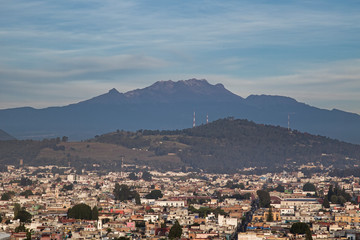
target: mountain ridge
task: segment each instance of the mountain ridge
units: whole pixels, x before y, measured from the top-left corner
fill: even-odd
[[[36,109],[28,107],[21,108],[0,110],[0,128],[11,133],[19,139],[26,139],[31,138],[40,139],[46,136],[69,136],[70,140],[80,140],[87,139],[100,134],[118,129],[123,129],[132,131],[140,129],[182,129],[193,125],[193,113],[196,112],[196,125],[205,124],[207,117],[211,121],[222,118],[232,116],[236,118],[252,120],[257,123],[288,127],[288,117],[290,117],[290,128],[305,132],[321,135],[353,143],[360,143],[360,115],[335,109],[331,110],[321,109],[298,101],[290,97],[266,95],[251,95],[246,98],[237,95],[228,90],[221,84],[211,84],[206,80],[189,79],[177,81],[159,81],[147,87],[122,93],[115,89],[111,89],[105,93],[87,100],[61,107],[52,107],[41,109]]]

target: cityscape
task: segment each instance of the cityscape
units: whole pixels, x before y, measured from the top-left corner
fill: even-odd
[[[259,175],[229,174],[216,174],[189,172],[164,172],[154,171],[145,167],[123,164],[123,171],[106,173],[99,171],[78,171],[71,167],[43,166],[38,167],[26,166],[21,162],[17,165],[8,165],[6,172],[1,173],[1,231],[10,233],[7,238],[15,239],[176,239],[325,239],[356,239],[359,233],[360,223],[359,207],[360,195],[360,179],[356,177],[331,177],[326,174],[316,174],[309,177],[303,174],[304,170],[314,168],[314,165],[303,165],[298,171]],[[306,231],[301,227],[296,228],[296,224],[306,224]]]

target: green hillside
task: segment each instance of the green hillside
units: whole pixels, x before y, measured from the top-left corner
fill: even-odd
[[[68,142],[57,139],[38,141],[27,140],[23,141],[2,141],[0,145],[0,165],[17,164],[21,158],[26,165],[40,165],[49,164],[63,166],[71,166],[90,169],[97,168],[107,170],[120,170],[121,160],[126,164],[142,166],[148,166],[164,170],[193,169],[197,170],[201,169],[210,172],[233,172],[244,168],[253,167],[262,168],[268,171],[275,171],[290,170],[301,165],[311,163],[315,165],[334,166],[338,169],[343,169],[359,165],[360,153],[360,146],[339,141],[320,136],[316,136],[295,131],[289,131],[285,128],[258,124],[245,120],[235,120],[230,118],[215,121],[211,123],[188,129],[171,131],[147,130],[140,130],[136,132],[118,131],[102,135],[85,142]]]
[[[118,144],[130,148],[143,148],[153,151],[156,155],[161,156],[172,154],[179,156],[184,164],[189,167],[202,169],[213,172],[227,172],[246,167],[266,167],[272,170],[278,168],[299,166],[308,163],[322,164],[325,166],[334,165],[342,168],[358,164],[360,159],[360,146],[339,141],[320,136],[316,136],[295,131],[289,131],[285,128],[258,124],[245,120],[235,120],[230,118],[215,121],[209,124],[199,126],[195,128],[172,131],[162,131],[140,130],[134,133],[121,131],[100,136],[95,139],[98,142]]]

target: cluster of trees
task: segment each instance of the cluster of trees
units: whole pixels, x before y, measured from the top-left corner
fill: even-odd
[[[283,187],[280,183],[274,190],[278,192],[284,192],[285,190],[284,185]]]
[[[347,168],[343,169],[344,168],[337,168],[330,172],[329,175],[333,177],[347,177],[349,176],[360,177],[360,167],[353,167],[352,164],[350,164],[351,166]]]
[[[64,185],[62,189],[60,190],[63,191],[69,191],[73,190],[74,186],[71,182],[70,184]]]
[[[25,226],[26,223],[30,223],[32,218],[32,215],[28,212],[26,211],[25,207],[21,207],[21,205],[17,203],[15,203],[14,206],[14,220],[18,220],[17,219],[20,221],[20,225],[16,227],[14,231],[17,233],[20,232],[26,232],[26,240],[31,240],[31,236],[32,232],[28,229]],[[1,214],[0,216],[0,222],[3,220]],[[9,223],[10,221],[11,220],[7,220],[6,223]]]
[[[205,217],[210,213],[214,213],[217,217],[220,213],[220,215],[227,215],[226,212],[219,207],[214,209],[213,208],[205,207],[201,207],[198,209],[197,209],[192,206],[191,205],[188,209],[189,212],[192,213],[198,213],[201,218]]]
[[[316,188],[315,185],[309,182],[308,182],[306,183],[305,183],[303,187],[303,191],[305,191],[316,192]]]
[[[6,192],[1,195],[1,200],[3,201],[7,201],[11,199],[11,197],[16,193],[12,192]]]
[[[352,196],[343,189],[341,189],[337,184],[335,187],[332,185],[330,185],[329,190],[327,196],[325,196],[324,200],[323,205],[325,208],[329,208],[330,206],[330,202],[334,204],[341,204],[343,205],[344,203],[352,200]]]
[[[234,181],[228,181],[226,185],[224,186],[231,189],[235,189],[237,188],[241,189],[245,189],[245,185],[242,183],[238,184],[233,182]]]
[[[21,196],[25,196],[25,198],[27,198],[32,195],[34,195],[32,191],[30,190],[26,190],[20,193]]]
[[[22,208],[21,205],[17,203],[15,203],[14,206],[14,219],[19,219],[21,223],[27,223],[31,222],[32,215],[28,212],[26,210],[23,206]]]
[[[142,179],[146,181],[151,181],[152,179],[152,174],[147,171],[144,171],[141,176]],[[128,177],[129,177],[130,180],[138,180],[138,179],[137,175],[133,172],[131,172]]]
[[[41,141],[29,140],[17,140],[1,141],[0,148],[0,164],[6,164],[10,162],[19,163],[19,159],[23,159],[25,164],[36,164],[35,161],[36,158],[42,149],[47,148],[51,148],[55,147],[57,143],[57,139],[45,139]]]
[[[96,141],[98,142],[115,144],[124,146],[130,148],[140,148],[144,147],[149,146],[151,141],[140,136],[143,135],[138,133],[140,132],[132,133],[134,132],[123,131],[119,131],[119,130],[114,133],[101,135],[102,136],[96,136]]]
[[[241,200],[250,199],[251,197],[251,193],[247,193],[241,194],[238,193],[234,194],[228,197],[232,198],[236,198],[237,200]]]
[[[152,190],[150,193],[145,196],[145,198],[150,199],[158,199],[163,197],[163,195],[161,191],[162,190]]]
[[[152,176],[148,171],[144,171],[142,175],[142,179],[144,179],[146,181],[151,181],[152,180]]]
[[[26,177],[22,177],[20,181],[20,186],[24,186],[23,187],[32,185],[33,184],[32,180]]]
[[[312,240],[312,236],[310,228],[306,223],[300,222],[296,222],[298,223],[293,223],[290,229],[290,232],[294,234],[305,234],[305,239],[308,240]]]
[[[76,205],[71,208],[68,209],[67,216],[69,218],[79,219],[88,220],[98,220],[98,215],[99,215],[97,207],[95,205],[91,210],[91,207],[86,204],[82,203]]]
[[[115,200],[122,201],[122,202],[125,201],[135,199],[136,204],[141,204],[139,194],[134,190],[130,188],[126,184],[122,184],[116,183],[113,192],[115,199]]]

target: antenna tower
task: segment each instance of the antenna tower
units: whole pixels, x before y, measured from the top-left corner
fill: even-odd
[[[290,131],[290,114],[288,114],[288,131]]]
[[[288,113],[288,131],[291,131],[290,124],[290,115],[292,115],[296,113],[294,112],[290,112],[292,113]]]
[[[195,112],[194,110],[193,121],[193,127],[197,126],[196,125],[195,120]]]
[[[208,124],[208,113],[206,116],[206,124]]]

